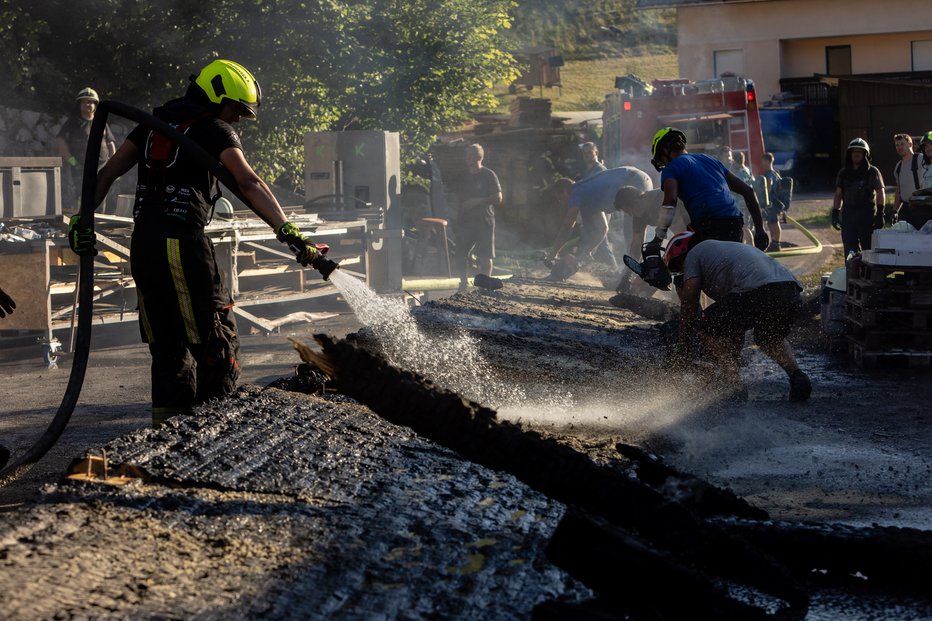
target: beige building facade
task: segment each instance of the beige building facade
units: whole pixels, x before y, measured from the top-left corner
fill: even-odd
[[[638,0],[638,8],[676,7],[678,34],[679,77],[700,80],[716,77],[728,71],[753,79],[761,98],[765,99],[780,91],[780,78],[811,78],[814,74],[841,75],[920,71],[932,71],[932,2],[926,0],[682,0]]]

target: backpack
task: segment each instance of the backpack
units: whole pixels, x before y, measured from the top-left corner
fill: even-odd
[[[922,154],[915,153],[912,155],[911,170],[913,174],[915,189],[919,190],[922,186],[920,180],[918,171],[919,167],[919,162],[922,157]],[[899,182],[899,175],[901,171],[902,159],[896,165],[894,171],[894,178],[898,184]]]
[[[794,180],[790,177],[780,177],[774,182],[773,194],[774,200],[782,204],[782,211],[788,211],[791,205],[794,185]]]

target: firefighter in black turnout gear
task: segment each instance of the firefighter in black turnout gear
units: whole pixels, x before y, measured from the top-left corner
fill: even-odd
[[[851,253],[871,249],[872,230],[883,227],[883,214],[885,202],[884,182],[881,173],[870,161],[870,149],[868,144],[863,138],[855,138],[849,143],[846,153],[846,166],[838,172],[832,210],[830,214],[832,226],[841,232],[844,253],[846,257]]]
[[[138,292],[140,330],[152,356],[152,419],[155,427],[171,416],[190,412],[193,405],[232,393],[239,375],[237,330],[232,312],[232,300],[221,279],[211,243],[204,231],[219,193],[219,184],[202,165],[161,135],[141,125],[136,127],[98,175],[94,205],[99,205],[113,182],[136,164],[139,170],[134,209],[134,230],[131,242],[131,268]],[[324,257],[326,247],[312,245],[286,217],[275,197],[246,161],[238,135],[231,125],[243,117],[255,119],[261,100],[259,85],[249,71],[233,61],[215,60],[193,78],[185,96],[171,101],[154,111],[154,115],[174,126],[226,166],[252,210],[274,229],[278,239],[290,247],[301,264],[314,266],[326,279],[337,265]],[[94,253],[94,237],[76,214],[69,225],[69,241],[76,254]]]

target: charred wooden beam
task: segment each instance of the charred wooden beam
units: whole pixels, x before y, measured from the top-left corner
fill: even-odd
[[[395,368],[379,356],[344,340],[338,341],[326,335],[314,335],[324,352],[320,354],[295,344],[305,362],[312,362],[333,378],[337,390],[362,402],[391,423],[404,425],[479,464],[513,474],[528,485],[566,504],[580,506],[603,517],[662,548],[671,550],[687,563],[699,565],[737,582],[753,586],[800,607],[809,600],[791,573],[770,557],[732,535],[723,527],[708,524],[683,504],[665,497],[662,493],[611,468],[597,464],[587,456],[553,439],[508,421],[498,421],[494,411],[438,387],[414,373]]]
[[[844,584],[866,584],[902,587],[928,596],[929,578],[932,573],[932,532],[909,528],[889,527],[876,527],[866,528],[835,524],[826,525],[785,522],[762,522],[728,519],[721,522],[723,526],[781,561],[798,575]]]
[[[731,598],[724,588],[694,569],[684,565],[673,555],[653,548],[622,530],[598,518],[571,510],[561,520],[546,550],[548,558],[600,594],[602,604],[621,618],[630,613],[638,618],[677,619],[695,619],[699,610],[702,617],[722,621],[754,621],[774,618],[764,610]],[[804,604],[781,609],[781,619],[803,619],[808,607]]]
[[[732,516],[756,520],[766,520],[770,518],[766,511],[753,506],[729,490],[717,487],[697,477],[683,473],[665,464],[660,457],[646,451],[640,447],[618,442],[615,449],[624,457],[635,462],[639,480],[656,488],[676,491],[677,499],[691,508],[703,517],[722,516]]]

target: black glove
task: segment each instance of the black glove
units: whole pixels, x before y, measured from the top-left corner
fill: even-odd
[[[882,229],[884,226],[884,221],[885,219],[882,210],[878,210],[875,214],[873,222],[873,229]]]
[[[883,217],[885,226],[890,227],[895,223],[895,210],[891,209],[885,209],[883,213]]]
[[[754,243],[755,247],[762,251],[766,251],[770,243],[770,239],[768,234],[762,230],[755,232],[754,237]]]
[[[16,307],[15,301],[7,294],[0,288],[0,318],[4,318],[6,315],[11,314]]]
[[[96,242],[96,235],[91,229],[82,225],[80,214],[75,214],[69,219],[68,236],[69,245],[75,254],[81,256],[94,255],[98,254],[95,246]]]
[[[661,256],[662,252],[662,239],[656,236],[654,239],[642,246],[642,260],[650,256]]]
[[[840,209],[832,209],[831,214],[831,223],[832,227],[836,230],[841,230],[841,214]]]

